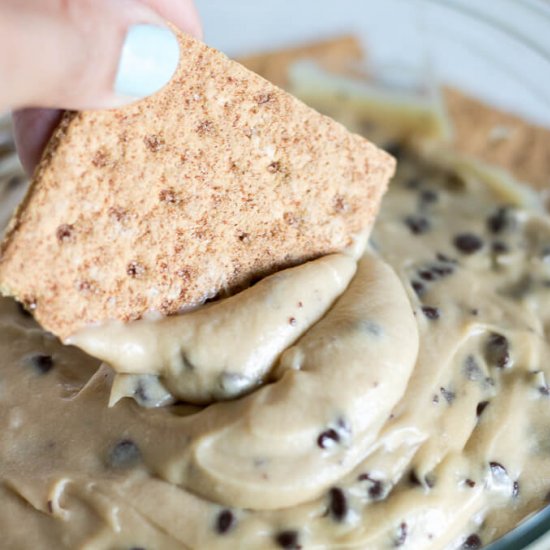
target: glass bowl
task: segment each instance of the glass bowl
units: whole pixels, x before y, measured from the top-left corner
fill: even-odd
[[[540,0],[500,0],[496,2],[480,2],[476,0],[352,0],[279,0],[275,2],[260,2],[256,0],[196,0],[204,22],[206,42],[233,57],[304,43],[342,34],[353,34],[360,38],[368,55],[369,67],[378,80],[397,85],[413,86],[427,81],[454,86],[489,104],[550,129],[550,79],[542,76],[550,73],[550,3]],[[505,536],[486,547],[491,550],[550,549],[550,507],[528,517]],[[547,184],[550,189],[550,175]]]

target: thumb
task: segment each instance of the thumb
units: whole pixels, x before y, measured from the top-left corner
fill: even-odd
[[[28,107],[62,107],[68,109],[87,109],[116,107],[156,92],[168,82],[177,68],[179,57],[179,44],[174,33],[153,10],[136,0],[77,0],[73,1],[41,0],[22,2],[18,0],[8,0],[0,3],[0,34],[4,46],[0,50],[0,109]]]

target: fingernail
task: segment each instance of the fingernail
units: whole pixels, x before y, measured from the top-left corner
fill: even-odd
[[[157,92],[169,82],[178,67],[180,51],[178,41],[175,35],[169,28],[150,24],[137,24],[129,28],[123,46],[115,82],[115,91],[118,95],[136,98],[141,98]]]

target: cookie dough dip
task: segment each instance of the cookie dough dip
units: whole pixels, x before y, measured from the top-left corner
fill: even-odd
[[[313,97],[303,81],[303,98],[348,122],[353,130],[365,125],[391,145],[399,164],[366,247],[326,255],[273,274],[236,293],[179,316],[94,327],[72,336],[71,341],[107,361],[103,363],[41,330],[25,309],[6,297],[0,303],[0,473],[2,545],[8,548],[173,549],[260,548],[477,549],[503,535],[529,514],[545,506],[550,488],[550,386],[550,345],[550,219],[536,193],[486,164],[432,139],[454,123],[448,99],[435,107],[393,105],[393,122],[367,121],[377,98],[366,92],[346,101],[328,86]],[[9,151],[2,156],[2,205],[10,210],[25,183]],[[413,149],[400,133],[399,120],[427,121],[414,131],[433,129],[429,147]],[[307,53],[323,66],[335,44]],[[507,116],[475,102],[481,112]]]

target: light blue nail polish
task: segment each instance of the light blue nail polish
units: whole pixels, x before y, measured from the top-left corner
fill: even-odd
[[[180,52],[179,44],[175,35],[169,28],[165,27],[147,24],[138,24],[129,28],[123,46],[115,82],[115,92],[120,95],[141,98],[157,92],[169,82],[178,65]]]

